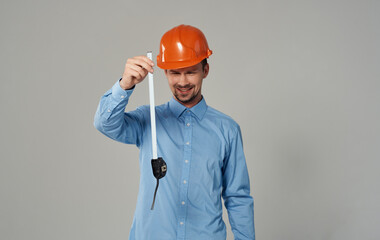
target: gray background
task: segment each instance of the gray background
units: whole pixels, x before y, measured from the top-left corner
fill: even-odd
[[[153,50],[156,56],[161,35],[170,28],[183,23],[199,27],[205,34],[214,53],[210,58],[210,73],[204,84],[203,92],[208,104],[232,116],[241,126],[255,204],[255,216],[257,240],[380,239],[379,225],[380,221],[380,123],[380,1],[150,1],[111,1],[1,0],[0,7],[0,78],[1,117],[0,122],[0,240],[82,240],[127,239],[137,198],[139,173],[137,148],[112,141],[96,131],[93,125],[93,118],[99,99],[121,76],[127,58]],[[156,103],[161,104],[169,100],[170,92],[162,70],[156,69]],[[136,89],[130,102],[130,109],[149,102],[147,80]],[[229,230],[227,239],[234,239]]]

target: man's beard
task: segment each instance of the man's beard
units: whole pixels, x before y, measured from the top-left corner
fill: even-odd
[[[181,86],[175,85],[174,88],[175,88],[174,95],[178,101],[185,104],[188,103],[192,102],[198,95],[199,93],[192,92],[192,93],[191,97],[187,99],[185,97],[185,99],[181,97],[181,91],[177,88],[192,88],[193,91],[194,89],[195,85],[189,85]]]
[[[175,95],[174,95],[178,101],[185,104],[193,101],[197,96],[198,95],[194,94],[188,99],[182,99],[180,98],[180,94],[175,93]]]

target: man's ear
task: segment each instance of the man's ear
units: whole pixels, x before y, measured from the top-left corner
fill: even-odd
[[[202,78],[206,78],[209,72],[209,64],[207,63],[204,67],[203,73],[204,71],[204,77]]]

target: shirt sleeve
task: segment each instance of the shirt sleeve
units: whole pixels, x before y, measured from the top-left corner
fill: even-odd
[[[235,240],[255,240],[254,217],[254,211],[253,207],[254,203],[253,199],[250,195],[250,182],[244,154],[243,150],[243,146],[240,128],[238,128],[234,136],[230,142],[230,151],[227,158],[225,161],[223,169],[223,187],[222,196],[224,200],[224,204],[227,210],[232,232],[234,233]]]
[[[95,128],[108,137],[117,141],[128,144],[135,144],[139,147],[141,143],[141,138],[143,131],[144,118],[142,110],[138,108],[133,111],[125,112],[125,108],[134,89],[125,90],[120,87],[119,80],[114,84],[112,88],[105,93],[101,98],[94,117],[94,124]]]

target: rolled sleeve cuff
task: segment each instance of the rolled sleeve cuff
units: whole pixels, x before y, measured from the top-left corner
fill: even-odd
[[[128,99],[131,95],[132,94],[135,87],[132,88],[127,90],[122,89],[119,82],[122,79],[120,79],[113,85],[112,90],[112,97],[116,102],[120,102]]]

